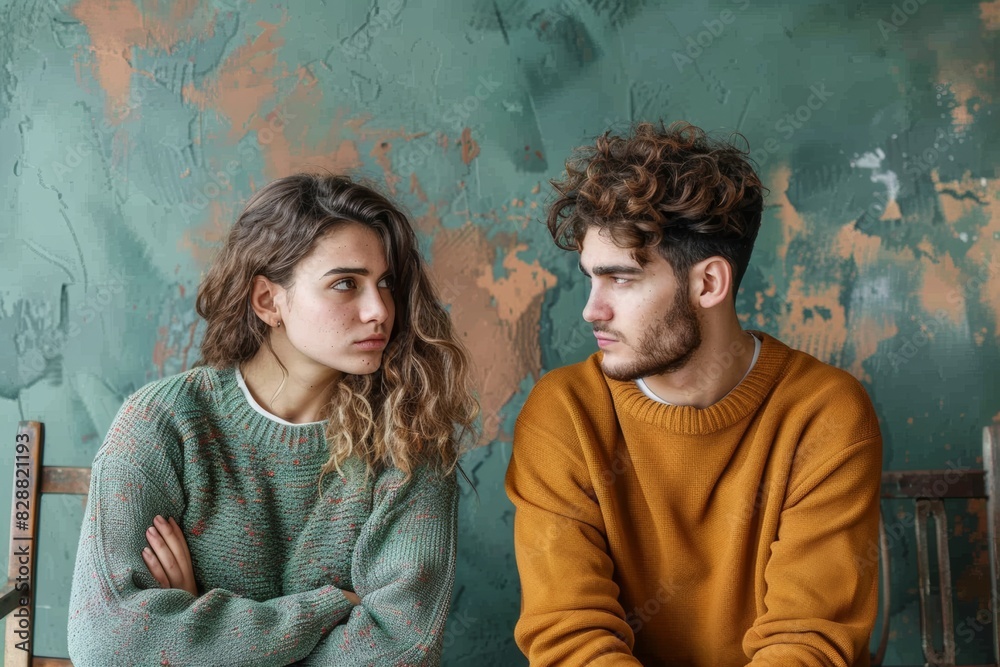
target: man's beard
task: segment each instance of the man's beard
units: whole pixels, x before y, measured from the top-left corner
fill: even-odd
[[[617,366],[609,367],[606,355],[602,365],[602,370],[607,377],[619,381],[630,381],[645,377],[678,371],[688,363],[702,342],[701,328],[695,311],[688,299],[686,286],[679,286],[673,303],[670,309],[659,323],[642,335],[638,343],[633,349],[636,359]],[[619,336],[617,341],[628,344]],[[595,328],[595,332],[607,330]]]

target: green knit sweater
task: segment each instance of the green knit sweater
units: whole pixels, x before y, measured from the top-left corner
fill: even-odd
[[[261,413],[241,389],[235,369],[198,368],[145,386],[124,403],[93,463],[91,488],[78,549],[70,603],[69,652],[75,666],[178,665],[345,665],[438,665],[455,574],[458,490],[454,474],[441,476],[426,468],[418,469],[408,482],[396,468],[366,479],[362,462],[352,459],[318,485],[320,470],[329,455],[322,422],[293,426]],[[159,587],[141,559],[146,530],[157,514],[178,519],[191,553],[199,595]],[[354,608],[339,589],[356,591],[363,602]]]

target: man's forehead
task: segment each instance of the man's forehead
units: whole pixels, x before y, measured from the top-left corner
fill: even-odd
[[[636,258],[634,249],[623,248],[614,243],[609,234],[595,227],[589,230],[581,241],[580,254],[580,264],[582,268],[587,269],[592,265],[605,265],[628,266],[641,270],[643,267]]]

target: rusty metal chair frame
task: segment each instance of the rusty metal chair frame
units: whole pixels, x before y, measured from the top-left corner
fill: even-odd
[[[68,659],[33,656],[36,563],[40,495],[46,493],[69,494],[86,496],[89,490],[90,468],[42,466],[44,431],[42,423],[35,421],[21,421],[14,439],[14,464],[8,570],[7,584],[0,596],[0,618],[6,617],[4,656],[4,667],[54,667],[73,666]]]
[[[882,474],[881,499],[912,499],[915,504],[915,531],[917,555],[921,642],[926,667],[955,667],[957,651],[952,596],[951,562],[948,546],[948,522],[942,499],[963,498],[986,499],[987,528],[990,568],[990,604],[994,662],[977,667],[1000,667],[1000,585],[1000,470],[1000,424],[983,429],[983,469],[888,471]],[[882,587],[882,612],[883,620],[877,652],[872,657],[872,667],[880,667],[883,663],[889,637],[890,591],[890,547],[884,523],[880,518],[879,535]],[[931,580],[927,523],[933,516],[939,580],[942,647],[938,650],[933,640]]]

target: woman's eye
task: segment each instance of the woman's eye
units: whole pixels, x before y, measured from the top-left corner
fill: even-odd
[[[340,280],[334,283],[331,287],[335,290],[341,291],[345,291],[356,288],[355,280],[347,277],[346,279]]]
[[[382,288],[393,289],[394,285],[393,279],[391,276],[387,276],[378,282],[378,287]]]

